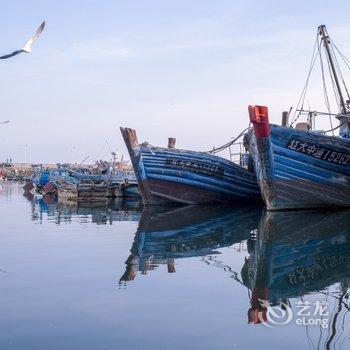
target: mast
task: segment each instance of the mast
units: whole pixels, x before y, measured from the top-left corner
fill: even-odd
[[[331,53],[329,45],[330,43],[329,36],[327,32],[326,27],[325,25],[320,25],[319,28],[319,33],[322,37],[324,46],[329,60],[332,72],[337,89],[339,97],[341,109],[341,113],[345,115],[348,113],[345,102],[342,92],[337,74],[334,63],[332,54]]]
[[[318,29],[319,30],[319,34],[322,38],[328,59],[331,69],[333,77],[335,83],[339,98],[340,114],[336,117],[340,122],[339,131],[339,135],[345,138],[350,139],[350,122],[349,115],[350,113],[347,107],[347,103],[350,101],[345,101],[342,92],[339,81],[332,54],[330,48],[330,40],[325,25],[320,25]]]

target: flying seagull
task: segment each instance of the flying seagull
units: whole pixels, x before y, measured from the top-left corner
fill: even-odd
[[[0,122],[0,124],[6,124],[10,122],[9,120],[5,121]]]
[[[20,53],[25,52],[25,53],[29,53],[31,52],[31,48],[33,44],[38,38],[42,32],[45,26],[45,21],[41,23],[34,35],[27,41],[23,48],[15,51],[11,53],[6,55],[0,56],[0,59],[6,59],[15,56]]]

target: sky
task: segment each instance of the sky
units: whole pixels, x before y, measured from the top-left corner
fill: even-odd
[[[269,106],[271,122],[280,123],[282,111],[296,104],[305,82],[318,25],[325,24],[337,45],[350,58],[350,1],[311,1],[171,0],[112,0],[8,1],[0,0],[0,55],[21,48],[42,21],[46,19],[46,27],[41,37],[33,46],[31,54],[22,54],[10,59],[0,61],[0,121],[10,120],[10,124],[0,125],[0,162],[12,157],[15,162],[51,163],[62,162],[80,162],[88,156],[88,163],[100,159],[109,159],[111,150],[127,158],[127,152],[119,131],[120,126],[135,128],[140,141],[147,141],[153,145],[166,146],[168,137],[176,137],[178,148],[205,150],[224,144],[248,126],[247,105],[260,104]],[[316,76],[306,101],[315,109],[325,110],[320,82]],[[345,71],[344,78],[350,78]]]

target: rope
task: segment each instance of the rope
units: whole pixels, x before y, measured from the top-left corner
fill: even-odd
[[[347,117],[350,121],[350,117],[345,115],[334,114],[332,113],[328,113],[316,111],[311,112],[306,110],[299,110],[297,111],[301,113],[305,113],[309,114],[312,113],[316,115],[326,115],[330,117]],[[343,121],[343,122],[338,125],[338,126],[328,130],[324,131],[324,133],[326,133],[337,130],[338,129],[348,121]]]
[[[300,96],[297,104],[297,108],[296,108],[292,118],[291,125],[292,126],[300,116],[300,113],[296,115],[298,107],[300,106],[300,109],[303,109],[304,104],[306,95],[306,91],[307,91],[310,78],[313,69],[317,56],[317,54],[315,54],[316,50],[316,47],[318,47],[318,32],[316,35],[316,39],[314,45],[309,70],[307,76],[306,82],[303,88],[302,92]]]
[[[211,150],[204,152],[206,153],[215,154],[220,152],[229,147],[233,144],[245,134],[249,129],[249,127],[245,129],[238,135],[238,136],[231,141],[217,148],[215,148]]]
[[[350,61],[338,48],[335,44],[334,41],[330,39],[330,41],[332,45],[332,47],[334,47],[340,56],[343,60],[349,70],[350,70]]]
[[[334,135],[334,131],[338,129],[346,123],[346,121],[344,121],[341,123],[336,127],[325,131],[325,133],[332,132],[333,137]]]
[[[331,44],[331,48],[335,61],[337,70],[339,75],[341,79],[345,90],[347,95],[348,99],[350,99],[350,97],[348,89],[343,76],[342,72],[340,68],[339,63],[335,54],[333,46]]]
[[[304,105],[306,96],[306,92],[309,84],[310,76],[314,66],[317,56],[319,56],[320,63],[321,67],[323,87],[323,91],[325,103],[328,113],[322,113],[328,115],[331,128],[324,133],[332,132],[334,137],[334,132],[347,122],[340,123],[337,127],[333,127],[332,115],[330,108],[330,102],[326,83],[324,63],[322,56],[322,52],[321,48],[322,42],[317,33],[316,41],[314,47],[309,70],[306,82],[303,89],[296,108],[292,119],[291,126],[298,120],[304,110]],[[335,66],[337,73],[341,80],[347,95],[350,100],[350,94],[345,82],[344,77],[341,71],[340,67],[335,51],[336,50],[350,71],[350,60],[345,57],[340,51],[331,39],[329,39],[331,44],[331,51],[333,55]],[[335,81],[333,74],[329,57],[326,54],[326,59],[332,87],[337,103],[339,105],[340,98],[339,93],[336,86]],[[317,45],[317,53],[315,56],[316,47]]]

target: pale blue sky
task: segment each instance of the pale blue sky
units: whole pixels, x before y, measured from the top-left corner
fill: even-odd
[[[202,150],[224,143],[248,125],[247,104],[264,104],[270,107],[272,121],[280,122],[281,111],[295,104],[304,84],[318,24],[326,24],[335,41],[346,55],[350,57],[350,3],[346,1],[213,1],[206,0],[107,1],[0,1],[0,54],[20,48],[43,19],[48,24],[30,55],[22,54],[12,59],[0,62],[0,121],[10,119],[11,124],[0,126],[0,161],[10,157],[17,161],[24,161],[24,145],[28,144],[28,162],[53,162],[80,161],[89,155],[91,160],[109,157],[106,139],[114,150],[127,154],[119,132],[119,125],[137,128],[140,142],[146,140],[155,145],[166,145],[167,136],[175,136],[179,147]],[[310,104],[322,106],[322,96],[316,88],[310,96]]]

